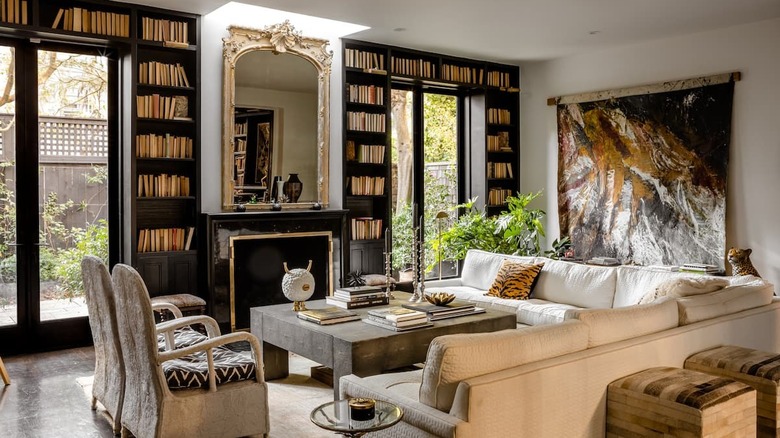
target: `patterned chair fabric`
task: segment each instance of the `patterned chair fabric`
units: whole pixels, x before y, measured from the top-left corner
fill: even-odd
[[[178,329],[174,331],[175,348],[185,348],[199,343],[208,339],[208,337],[190,327],[183,327],[185,328]],[[162,334],[158,334],[157,337],[158,351],[166,351],[168,348],[166,344],[165,336]]]
[[[163,363],[163,369],[169,389],[192,388],[208,388],[208,365],[205,351],[189,355]],[[231,382],[254,379],[256,367],[251,357],[244,356],[225,347],[218,347],[213,349],[214,366],[216,375],[216,381],[218,385]]]

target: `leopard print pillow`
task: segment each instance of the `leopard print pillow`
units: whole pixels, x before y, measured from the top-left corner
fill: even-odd
[[[489,290],[485,295],[509,299],[526,300],[530,298],[535,281],[542,269],[545,263],[535,264],[529,264],[504,260]]]

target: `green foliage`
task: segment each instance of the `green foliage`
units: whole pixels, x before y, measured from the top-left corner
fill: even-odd
[[[96,223],[88,225],[86,230],[78,228],[73,230],[74,246],[60,251],[57,256],[57,264],[53,269],[66,298],[83,294],[83,285],[81,273],[81,262],[85,255],[93,255],[102,259],[104,263],[108,265],[108,224],[104,219],[100,219]]]
[[[541,192],[530,194],[519,194],[508,198],[508,210],[496,216],[488,216],[474,207],[475,199],[456,207],[464,210],[451,227],[442,234],[442,260],[462,260],[469,249],[479,249],[499,253],[530,256],[541,255],[540,240],[545,234],[542,222],[545,212],[540,209],[531,209],[527,206],[542,193]],[[434,250],[438,251],[438,242],[434,242]]]
[[[572,243],[569,236],[565,236],[559,239],[556,239],[552,242],[551,249],[544,252],[545,256],[552,259],[558,259],[565,256],[567,250],[572,247]]]
[[[446,162],[455,163],[457,159],[457,97],[449,95],[425,93],[424,98],[424,159],[426,163],[437,162]]]

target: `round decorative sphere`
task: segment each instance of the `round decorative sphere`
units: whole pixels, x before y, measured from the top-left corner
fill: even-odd
[[[290,301],[304,301],[308,299],[313,295],[315,287],[315,280],[313,276],[307,269],[300,268],[290,270],[284,275],[281,284],[283,293]]]

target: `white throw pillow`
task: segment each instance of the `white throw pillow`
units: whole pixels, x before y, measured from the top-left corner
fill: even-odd
[[[719,277],[702,276],[700,277],[691,277],[675,278],[664,281],[659,284],[652,290],[647,292],[640,301],[639,304],[646,304],[666,296],[678,298],[715,292],[724,288],[730,284],[727,279]]]

